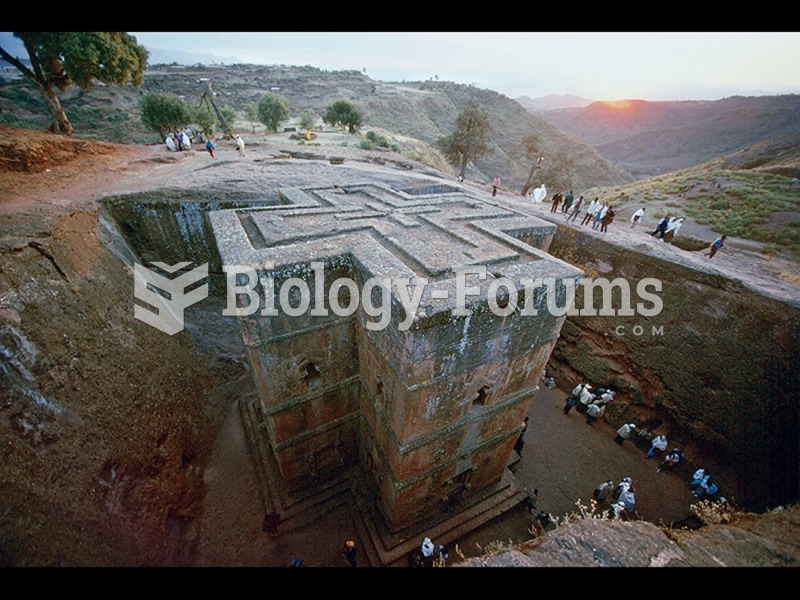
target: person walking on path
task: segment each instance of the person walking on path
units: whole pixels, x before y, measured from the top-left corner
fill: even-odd
[[[569,222],[570,220],[575,221],[581,210],[583,206],[584,201],[583,196],[579,196],[578,200],[573,205],[571,212],[565,221]]]
[[[571,189],[564,198],[561,209],[562,213],[567,214],[572,204],[574,197]]]
[[[643,217],[645,210],[644,206],[638,209],[631,217],[631,230],[640,222]]]
[[[661,238],[661,241],[666,242],[671,242],[675,237],[678,233],[683,223],[684,219],[682,218],[676,218],[670,222]]]
[[[626,423],[621,426],[616,432],[615,442],[619,445],[622,445],[625,440],[629,438],[631,434],[635,431],[636,427],[634,423]]]
[[[606,212],[601,219],[601,226],[600,231],[603,233],[607,232],[608,225],[612,223],[616,214],[614,208],[609,205]]]
[[[550,212],[553,213],[557,212],[558,207],[562,199],[562,195],[559,191],[559,193],[554,194],[552,201],[551,208]]]
[[[671,220],[671,216],[667,215],[660,220],[657,224],[656,229],[648,234],[659,238],[663,237],[665,231],[669,224]]]
[[[723,235],[713,242],[710,247],[709,252],[706,256],[709,258],[713,258],[713,257],[724,245],[725,240],[727,236]]]
[[[215,148],[214,144],[211,140],[207,140],[207,141],[205,146],[212,159],[215,158],[214,152]]]
[[[501,184],[501,179],[499,176],[495,176],[492,182],[492,196],[495,197],[497,191]]]
[[[345,558],[352,567],[357,567],[357,562],[356,558],[357,554],[357,547],[356,543],[353,539],[349,539],[345,541],[342,551],[342,553]]]
[[[525,443],[524,438],[524,433],[520,433],[516,441],[513,449],[517,453],[520,458],[522,457],[522,451],[524,447]]]
[[[237,149],[241,158],[246,156],[245,149],[245,143],[243,139],[242,139],[240,135],[236,135],[236,141]]]
[[[589,204],[586,213],[581,222],[581,225],[585,225],[587,223],[592,221],[595,213],[599,206],[599,200],[596,196]]]
[[[598,206],[595,212],[594,218],[592,224],[592,229],[597,230],[600,226],[601,222],[608,212],[609,206],[608,204],[603,204]]]

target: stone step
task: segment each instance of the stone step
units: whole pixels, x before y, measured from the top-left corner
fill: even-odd
[[[255,404],[258,400],[251,402],[239,401],[239,408],[249,448],[252,456],[256,478],[261,492],[265,514],[276,511],[281,517],[279,535],[293,530],[300,529],[312,523],[321,516],[338,508],[348,501],[350,482],[347,476],[338,479],[327,485],[316,486],[311,492],[292,497],[287,494],[278,474],[278,468],[274,460],[265,435],[259,427],[258,410]]]
[[[239,401],[239,408],[266,514],[274,511],[281,515],[279,535],[311,525],[322,515],[346,505],[356,527],[361,541],[359,560],[374,566],[406,566],[409,553],[421,544],[424,537],[429,537],[437,544],[449,545],[464,535],[485,524],[524,501],[529,493],[508,467],[499,482],[460,501],[453,507],[395,532],[390,531],[375,504],[375,496],[364,483],[357,467],[326,485],[322,484],[304,493],[292,496],[287,493],[283,485],[266,436],[261,428],[257,401]],[[513,456],[509,462],[509,467],[515,467]]]
[[[507,511],[524,502],[528,495],[526,490],[516,479],[510,471],[506,470],[501,481],[480,493],[474,498],[470,499],[470,505],[449,516],[438,515],[424,520],[395,533],[390,532],[385,525],[382,517],[372,504],[360,481],[354,483],[352,489],[356,509],[354,518],[359,525],[365,551],[370,556],[370,561],[383,566],[406,566],[409,553],[420,545],[424,537],[429,537],[437,544],[449,545],[462,536],[487,523]]]

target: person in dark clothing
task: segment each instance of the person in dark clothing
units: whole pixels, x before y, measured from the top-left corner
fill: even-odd
[[[556,193],[553,197],[551,207],[551,211],[549,212],[557,212],[558,207],[562,199],[562,194],[560,193]]]
[[[659,237],[657,238],[662,238],[671,220],[671,216],[667,215],[659,221],[657,225],[655,230],[649,233],[649,235]]]
[[[357,547],[356,543],[353,539],[349,539],[345,541],[343,548],[342,553],[345,558],[352,567],[357,567],[357,562],[356,558],[357,554]]]
[[[574,198],[573,192],[570,190],[564,198],[562,205],[562,213],[566,214],[569,210],[573,202]]]
[[[271,537],[275,537],[277,535],[280,524],[280,516],[277,512],[272,512],[265,515],[262,525],[262,531],[269,533]]]
[[[518,438],[514,446],[514,449],[520,457],[525,443],[524,438],[524,434],[521,433]]]
[[[609,207],[606,213],[601,220],[601,225],[600,232],[606,232],[608,225],[612,223],[616,214],[614,209],[611,207]]]
[[[726,238],[725,234],[720,237],[711,244],[709,252],[706,256],[709,258],[713,258],[713,257],[722,246],[723,248]]]

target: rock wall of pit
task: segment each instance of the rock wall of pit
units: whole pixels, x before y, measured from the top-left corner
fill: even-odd
[[[604,417],[611,422],[662,423],[660,431],[669,431],[670,445],[684,445],[690,460],[701,466],[720,468],[721,489],[740,504],[756,511],[796,501],[800,494],[800,377],[797,370],[800,357],[800,308],[775,299],[722,276],[664,260],[609,243],[599,237],[561,226],[550,248],[550,253],[584,270],[588,277],[623,278],[628,281],[636,304],[636,285],[644,278],[660,279],[663,308],[658,316],[568,316],[547,370],[565,390],[584,380],[597,385],[612,385],[620,392]]]

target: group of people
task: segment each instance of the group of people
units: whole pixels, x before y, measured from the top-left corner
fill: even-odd
[[[652,431],[644,427],[638,427],[634,422],[625,422],[615,432],[615,442],[620,446],[627,440],[634,440],[637,446],[644,448],[646,458],[661,458],[656,474],[666,470],[672,471],[687,460],[685,453],[678,447],[669,448],[668,437],[662,433],[654,435]],[[609,401],[613,399],[615,392],[606,388],[599,388],[596,392],[592,392],[592,386],[588,383],[578,383],[567,396],[563,410],[564,414],[569,414],[572,409],[585,414],[587,424],[591,424],[605,412],[605,408]],[[600,503],[610,496],[614,499],[609,507],[610,513],[617,516],[633,513],[635,506],[635,489],[630,478],[626,477],[617,486],[610,480],[600,483],[594,491],[592,496]],[[718,492],[718,487],[712,480],[709,472],[699,468],[692,476],[690,487],[695,498],[714,498]]]
[[[609,507],[609,515],[621,518],[626,514],[633,514],[636,506],[636,499],[635,495],[636,489],[630,477],[624,477],[616,487],[612,480],[608,480],[600,483],[594,490],[593,495],[598,504],[602,504],[610,497],[612,501]]]
[[[610,389],[601,387],[592,393],[592,386],[588,383],[583,383],[575,386],[566,399],[563,411],[567,415],[574,407],[578,413],[586,414],[586,423],[589,425],[593,424],[596,420],[604,415],[606,409],[606,405],[614,398],[616,392]]]
[[[189,129],[176,132],[170,132],[165,139],[166,146],[171,151],[186,151],[191,150],[193,141],[200,144],[204,144],[205,150],[210,154],[211,158],[215,158],[215,154],[216,146],[212,140],[206,138],[202,131],[193,132]],[[240,157],[246,157],[246,145],[241,136],[237,134],[234,139],[237,150]]]
[[[703,468],[699,468],[694,473],[689,486],[693,494],[696,498],[713,500],[718,493],[719,489],[715,482],[712,481],[712,474]]]
[[[173,152],[178,151],[186,151],[191,150],[191,146],[193,135],[191,130],[181,130],[183,131],[169,132],[165,139],[165,143],[168,149]],[[198,132],[198,135],[202,136],[202,132]]]
[[[675,447],[668,451],[668,440],[666,435],[660,434],[654,436],[652,432],[645,427],[640,429],[637,434],[636,445],[645,451],[646,458],[662,457],[659,466],[656,470],[657,474],[664,470],[673,470],[686,459],[685,453],[680,449]]]
[[[576,222],[579,216],[584,213],[580,225],[590,224],[592,229],[606,232],[609,225],[613,222],[617,212],[609,203],[600,201],[597,196],[588,202],[581,194],[576,200],[571,190],[565,195],[558,193],[554,194],[551,205],[551,213],[560,212],[566,216],[566,220]]]

